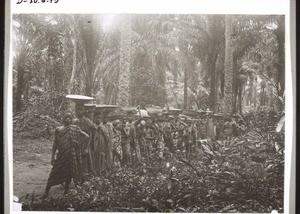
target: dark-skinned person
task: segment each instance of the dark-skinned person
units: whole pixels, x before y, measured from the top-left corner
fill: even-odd
[[[142,119],[139,123],[135,123],[136,138],[137,158],[138,161],[142,161],[142,158],[145,158],[144,154],[145,152],[145,134],[144,130],[146,122],[143,120]]]
[[[135,122],[133,120],[133,115],[128,115],[127,118],[126,126],[129,128],[129,132],[130,148],[131,162],[133,165],[137,163],[137,151],[138,149],[136,143],[136,131]]]
[[[63,125],[56,128],[55,132],[53,148],[52,149],[51,164],[53,167],[50,173],[46,187],[45,192],[41,198],[42,199],[47,198],[51,187],[57,185],[61,184],[65,184],[65,188],[64,193],[67,194],[69,189],[69,186],[73,178],[74,184],[79,184],[81,180],[82,173],[81,168],[81,144],[90,137],[77,126],[72,124],[72,117],[71,113],[66,113],[63,119]]]
[[[154,127],[153,128],[152,120],[148,119],[146,122],[145,129],[144,128],[145,136],[145,157],[148,163],[149,163],[150,157],[153,151],[153,147],[156,139],[156,131]]]
[[[102,117],[102,124],[106,129],[108,134],[107,151],[107,155],[106,153],[107,159],[107,164],[110,169],[113,163],[113,125],[109,122],[107,114],[103,114]]]
[[[94,141],[96,130],[96,128],[92,121],[88,118],[84,116],[85,112],[85,108],[83,104],[76,104],[75,108],[76,118],[73,123],[79,126],[81,130],[88,134],[90,136],[87,140],[82,146],[82,165],[84,173],[90,172],[94,172],[94,164],[93,160],[94,160],[93,154],[95,149],[94,146]]]
[[[118,132],[118,127],[121,121],[117,120],[113,122],[113,164],[116,166],[120,167],[120,165],[122,158],[121,138],[121,134],[119,130]]]
[[[163,126],[163,137],[165,145],[169,150],[172,153],[174,153],[176,149],[175,148],[172,135],[172,130],[171,121],[170,123],[171,118],[167,116],[166,121]]]
[[[85,118],[86,117],[91,121],[95,120],[94,119],[95,110],[96,104],[92,104],[86,103],[88,104],[84,104],[85,111],[84,114]]]
[[[125,166],[129,164],[130,162],[130,128],[128,127],[126,127],[126,121],[124,118],[122,122],[121,120],[117,127],[118,131],[120,131],[121,139],[122,157],[121,165]]]
[[[106,172],[109,167],[108,161],[109,155],[108,156],[109,144],[109,134],[105,126],[103,124],[102,117],[100,114],[95,117],[96,130],[95,143],[95,150],[94,157],[95,171],[99,173],[102,172]]]
[[[162,123],[158,123],[159,128],[158,126],[157,139],[157,146],[158,154],[160,161],[160,167],[162,167],[163,161],[164,159],[165,149],[164,134],[163,127]]]

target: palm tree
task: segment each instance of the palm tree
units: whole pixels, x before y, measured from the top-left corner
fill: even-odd
[[[180,71],[177,69],[176,64],[178,61],[179,54],[175,49],[176,45],[175,32],[174,28],[175,24],[173,15],[133,15],[132,48],[132,66],[133,74],[137,75],[140,70],[146,71],[144,74],[148,73],[149,78],[155,83],[156,88],[147,90],[148,95],[151,96],[157,92],[156,100],[163,106],[166,100],[165,86],[167,78],[167,73],[170,72],[175,75]],[[133,83],[131,86],[131,93],[132,95],[131,104],[134,104],[139,101],[138,91],[140,90],[139,83]],[[155,90],[159,88],[159,90]]]
[[[226,101],[222,104],[226,107],[226,112],[231,112],[232,110],[231,108],[234,106],[233,101],[233,89],[232,91],[234,79],[233,78],[233,50],[234,52],[233,45],[233,21],[234,17],[231,15],[225,15],[225,66],[225,74],[224,78],[227,80],[223,82],[226,82],[225,92],[226,98],[225,97]]]
[[[73,49],[72,66],[72,70],[70,79],[68,87],[68,94],[71,94],[72,92],[74,81],[76,73],[77,58],[78,36],[78,29],[77,22],[75,18],[75,16],[71,16],[73,17],[70,17],[70,24],[72,29],[73,35]]]
[[[88,96],[92,96],[94,92],[93,89],[93,81],[95,78],[96,72],[95,72],[97,57],[97,50],[98,50],[101,37],[100,36],[99,28],[98,24],[96,20],[96,16],[94,15],[88,14],[90,15],[84,15],[80,16],[78,22],[78,26],[80,34],[81,42],[81,46],[83,49],[82,53],[81,51],[82,63],[82,67],[83,71],[81,74],[84,87],[84,94]]]
[[[202,65],[202,69],[206,71],[204,75],[203,79],[205,79],[206,85],[210,87],[210,101],[209,105],[212,110],[215,111],[217,94],[217,63],[221,53],[224,47],[224,24],[222,19],[222,15],[200,15],[196,16],[190,16],[190,23],[186,30],[186,34],[190,41],[191,50],[194,56],[198,58]]]
[[[14,15],[13,20],[13,40],[14,40],[13,44],[14,56],[14,63],[13,67],[17,77],[16,86],[16,93],[14,94],[15,108],[16,113],[20,112],[22,107],[22,97],[25,93],[25,87],[28,81],[29,80],[25,80],[26,73],[25,69],[25,65],[28,60],[32,57],[34,53],[36,53],[46,47],[45,39],[44,34],[45,36],[45,29],[39,25],[38,21],[39,21],[38,17],[33,17],[30,15]]]
[[[129,96],[130,90],[129,92],[130,74],[131,52],[131,16],[126,14],[121,16],[122,20],[121,30],[120,49],[120,59],[119,74],[118,81],[119,79],[118,89],[118,93],[117,104],[120,105],[125,105],[125,106],[129,104]]]

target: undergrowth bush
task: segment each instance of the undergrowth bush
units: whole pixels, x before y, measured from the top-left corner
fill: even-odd
[[[45,210],[64,211],[68,210],[83,211],[112,211],[165,212],[270,212],[275,209],[283,212],[283,198],[284,154],[282,149],[274,148],[274,144],[260,138],[249,137],[251,133],[247,135],[212,143],[206,142],[201,142],[197,150],[195,146],[189,159],[185,159],[185,154],[178,152],[174,155],[168,152],[163,161],[154,153],[148,164],[142,164],[115,169],[97,176],[88,176],[82,186],[72,189],[67,196],[55,199],[51,198],[44,201],[36,201],[30,205],[24,205],[25,210]]]
[[[43,138],[52,139],[54,135],[55,128],[59,126],[60,124],[59,122],[47,115],[35,115],[27,116],[29,115],[24,115],[21,117],[15,118],[14,121],[13,128],[14,136],[17,136],[23,138],[36,139]]]

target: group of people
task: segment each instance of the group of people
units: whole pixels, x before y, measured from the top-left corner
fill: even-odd
[[[94,123],[86,114],[86,107],[82,104],[77,104],[75,109],[76,117],[74,120],[71,112],[67,112],[64,116],[62,126],[57,127],[54,134],[54,140],[51,158],[51,163],[53,166],[48,179],[45,192],[41,198],[43,199],[47,197],[52,186],[64,184],[65,190],[65,194],[68,192],[70,183],[73,180],[76,185],[80,185],[84,180],[84,176],[87,172],[104,171],[111,166],[112,160],[112,126],[105,118],[97,117]]]
[[[188,158],[192,151],[196,149],[198,140],[204,138],[212,141],[222,137],[223,130],[225,126],[220,127],[220,121],[213,119],[211,114],[202,119],[190,120],[186,120],[174,115],[167,114],[156,117],[144,117],[140,115],[128,114],[124,117],[109,121],[107,112],[93,113],[87,110],[84,105],[76,105],[75,112],[77,117],[73,120],[71,113],[66,113],[63,119],[63,125],[57,128],[56,127],[51,162],[53,167],[49,176],[45,192],[42,198],[47,198],[51,187],[57,185],[64,183],[65,194],[68,192],[71,181],[78,185],[82,183],[87,173],[93,174],[104,173],[109,170],[114,166],[121,167],[142,163],[147,164],[155,154],[160,160],[168,153],[181,152]],[[147,110],[138,108],[138,112]],[[232,129],[235,127],[229,125]],[[231,120],[227,122],[233,123]]]

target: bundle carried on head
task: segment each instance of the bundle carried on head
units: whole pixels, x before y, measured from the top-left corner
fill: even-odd
[[[95,114],[97,115],[101,115],[102,117],[106,117],[111,113],[117,109],[118,109],[118,106],[116,105],[102,105],[98,104],[100,105],[96,105],[95,110]]]
[[[71,95],[66,95],[66,98],[70,100],[75,103],[75,107],[76,109],[79,108],[84,108],[84,105],[89,102],[95,99],[92,97],[82,95],[70,94]]]

